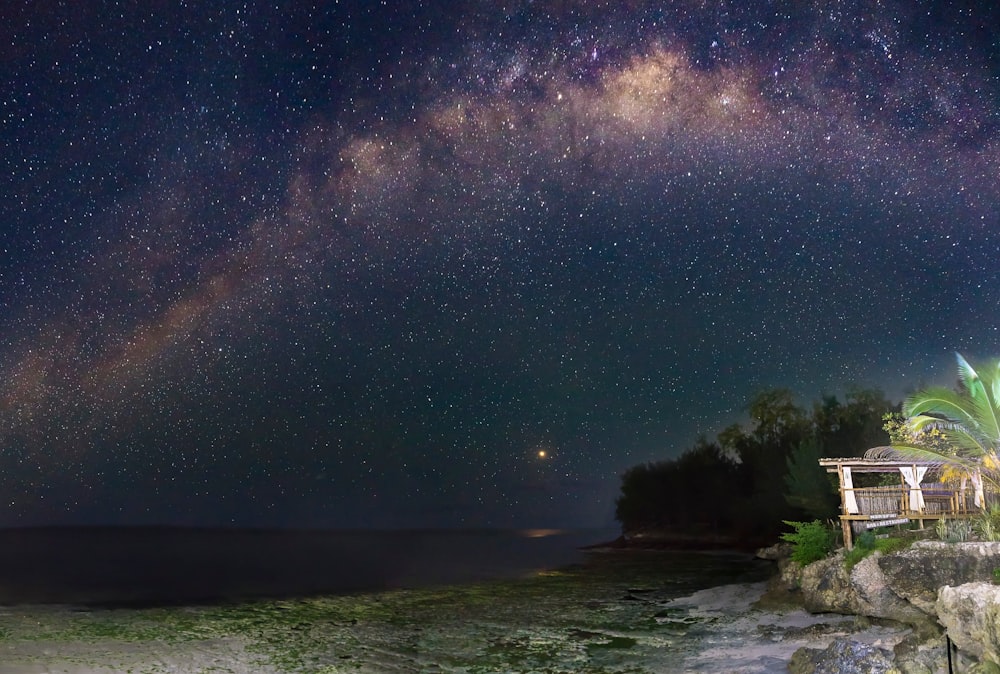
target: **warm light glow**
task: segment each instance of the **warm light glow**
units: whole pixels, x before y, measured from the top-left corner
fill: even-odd
[[[539,459],[543,459],[547,458],[547,454],[546,450],[540,450],[536,453]]]

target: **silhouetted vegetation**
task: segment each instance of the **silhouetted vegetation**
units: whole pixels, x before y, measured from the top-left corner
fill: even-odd
[[[811,413],[795,404],[790,390],[777,389],[760,392],[749,404],[750,427],[734,425],[723,430],[713,442],[703,438],[677,458],[635,466],[624,473],[615,515],[626,532],[654,529],[687,534],[732,535],[754,540],[777,539],[785,520],[828,519],[836,516],[839,502],[834,480],[816,462],[822,456],[841,457],[860,456],[870,447],[887,444],[889,439],[883,428],[883,415],[899,407],[888,401],[880,391],[859,389],[848,393],[843,404],[834,396],[826,396],[812,406]]]

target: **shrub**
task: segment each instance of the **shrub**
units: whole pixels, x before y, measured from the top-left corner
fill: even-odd
[[[895,536],[884,538],[877,538],[872,531],[866,531],[856,536],[854,548],[846,552],[844,559],[846,569],[850,570],[859,562],[877,550],[883,554],[890,554],[909,547],[915,539]]]
[[[852,549],[845,552],[844,559],[845,566],[848,571],[859,562],[875,550],[876,540],[875,534],[869,529],[858,534],[854,540],[854,545]]]
[[[1000,506],[994,505],[987,511],[985,511],[975,520],[974,527],[977,534],[981,540],[993,542],[1000,541]]]
[[[954,543],[969,541],[973,533],[973,526],[968,520],[961,520],[949,521],[945,519],[940,519],[935,526],[935,531],[939,539],[944,542]]]
[[[781,539],[793,544],[791,559],[803,566],[824,558],[832,550],[835,538],[834,532],[826,525],[818,520],[807,522],[783,521],[786,525],[790,526],[796,531],[783,533]]]

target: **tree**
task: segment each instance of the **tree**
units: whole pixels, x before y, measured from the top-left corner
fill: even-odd
[[[824,452],[821,442],[814,436],[799,443],[787,460],[787,472],[784,479],[786,488],[785,498],[788,504],[814,519],[825,520],[837,515],[838,497],[832,485],[830,477],[818,463]]]
[[[718,445],[701,438],[695,446],[674,459],[643,464],[629,468],[622,476],[621,493],[616,503],[616,517],[627,532],[647,528],[662,528],[695,533],[716,532],[729,526],[730,504],[727,497],[732,493],[736,485],[735,464]]]
[[[882,392],[876,389],[866,389],[852,388],[847,393],[844,404],[840,403],[835,396],[824,396],[821,402],[815,403],[813,409],[813,432],[822,444],[826,456],[845,457],[860,456],[869,448],[887,444],[890,439],[884,428],[884,415],[898,407],[887,400]]]
[[[674,459],[632,467],[624,473],[615,515],[627,532],[652,526],[685,532],[726,532],[751,540],[764,540],[779,535],[782,521],[809,515],[823,520],[836,514],[836,500],[833,482],[818,462],[820,455],[854,456],[889,440],[882,427],[884,414],[895,407],[879,390],[851,389],[843,404],[831,395],[812,405],[812,415],[796,405],[788,389],[772,389],[756,394],[747,407],[751,421],[749,428],[734,424],[719,433],[715,442],[700,438],[695,446]]]
[[[968,472],[980,470],[997,482],[998,454],[1000,447],[1000,360],[985,365],[978,371],[960,354],[956,354],[959,373],[959,391],[941,387],[931,387],[915,393],[904,402],[903,412],[907,419],[905,441],[892,445],[897,450],[913,457],[940,461]],[[929,437],[938,439],[937,443],[922,440]]]

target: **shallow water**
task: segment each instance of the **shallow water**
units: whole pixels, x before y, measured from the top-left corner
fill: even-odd
[[[149,609],[85,609],[22,606],[0,611],[0,659],[20,674],[51,671],[75,673],[115,671],[152,672],[174,671],[263,672],[625,672],[738,671],[728,667],[717,668],[697,659],[700,649],[717,646],[717,638],[731,639],[737,618],[748,609],[749,596],[761,589],[760,579],[770,573],[770,566],[744,555],[638,552],[588,553],[579,564],[523,578],[309,598],[247,601],[228,604]],[[764,672],[756,655],[746,672]],[[722,584],[700,599],[696,590]]]

